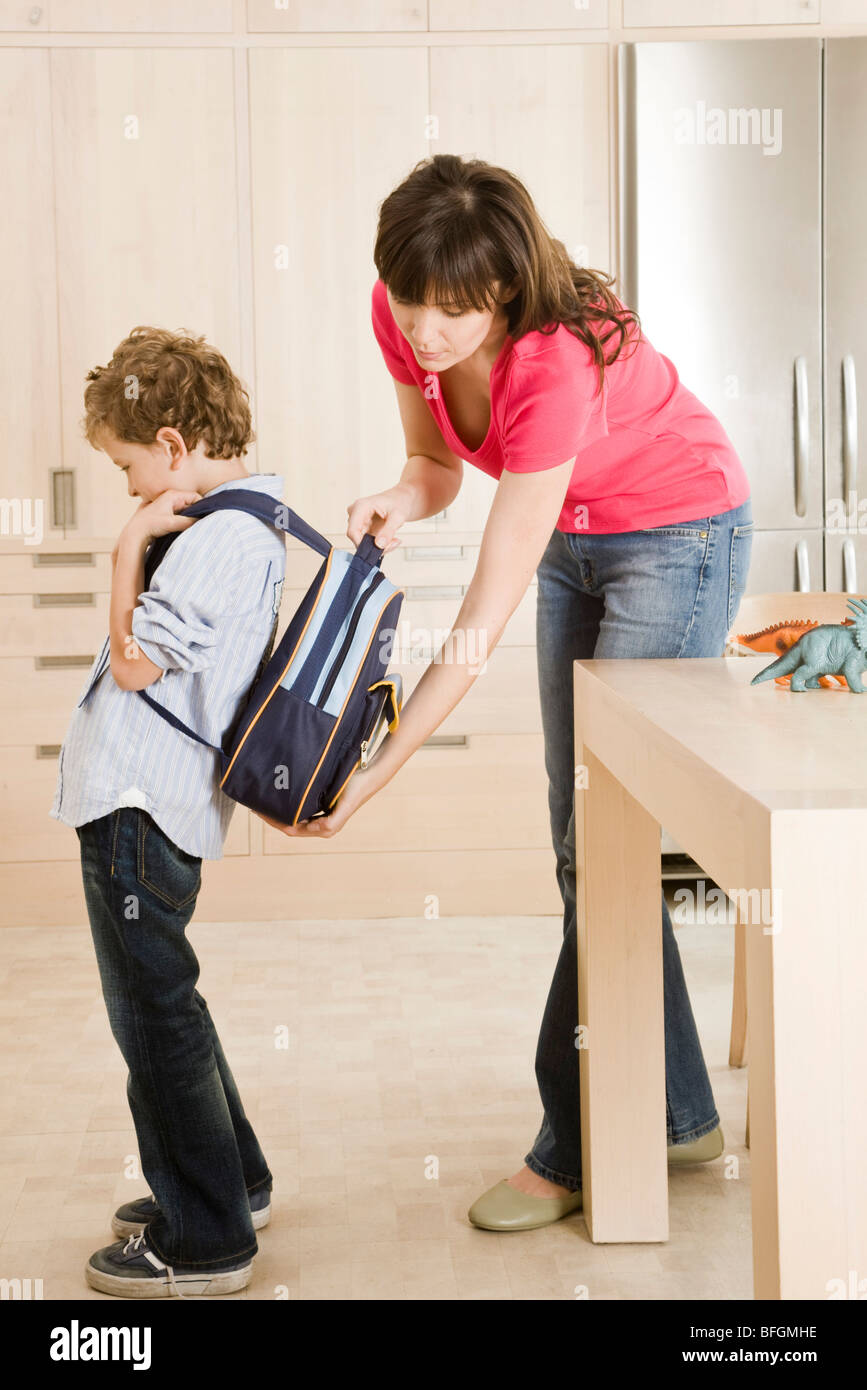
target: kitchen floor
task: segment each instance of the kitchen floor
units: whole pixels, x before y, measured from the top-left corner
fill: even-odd
[[[260,1232],[251,1285],[228,1298],[346,1300],[751,1299],[750,1162],[744,1142],[747,1072],[727,1066],[734,930],[718,925],[675,926],[726,1141],[724,1156],[712,1163],[670,1172],[670,1240],[654,1245],[592,1245],[580,1212],[537,1231],[504,1235],[474,1229],[465,1215],[479,1193],[519,1169],[542,1118],[533,1073],[535,1042],[562,931],[559,918],[425,918],[370,921],[192,924],[188,931],[203,968],[199,982],[274,1178],[271,1222]],[[90,1253],[113,1240],[109,1219],[116,1205],[149,1191],[145,1178],[136,1175],[136,1142],[125,1094],[127,1070],[108,1027],[88,928],[10,929],[0,933],[0,1069],[0,1278],[41,1279],[43,1299],[104,1299],[84,1283],[83,1266]]]

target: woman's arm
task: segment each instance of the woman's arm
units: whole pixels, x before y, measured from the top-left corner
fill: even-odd
[[[400,544],[394,540],[395,533],[405,522],[423,519],[443,511],[454,499],[462,484],[463,462],[448,447],[417,386],[394,380],[404,430],[407,458],[399,483],[384,491],[358,500],[348,508],[347,535],[357,547],[365,533],[371,532],[384,550]],[[382,523],[373,523],[374,515],[382,518]]]
[[[365,771],[365,788],[370,787],[370,795],[383,786],[453,710],[479,675],[478,654],[487,655],[496,647],[508,621],[528,588],[560,514],[574,465],[574,457],[551,469],[519,474],[503,471],[484,531],[475,573],[451,632],[403,706],[397,730],[387,735]]]
[[[289,836],[327,838],[337,833],[356,810],[384,786],[457,705],[484,669],[485,659],[496,646],[509,619],[529,585],[559,517],[572,474],[573,458],[556,467],[532,473],[502,473],[485,528],[476,570],[452,630],[404,704],[396,731],[387,733],[367,767],[354,771],[332,814],[287,827],[263,815],[266,821]]]

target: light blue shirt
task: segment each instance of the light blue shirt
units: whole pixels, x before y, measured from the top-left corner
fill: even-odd
[[[240,710],[263,656],[274,639],[285,572],[285,534],[241,511],[227,509],[199,518],[173,541],[132,613],[132,633],[144,655],[165,671],[145,691],[205,739],[217,746]],[[74,828],[124,805],[146,809],[173,842],[192,855],[219,860],[236,803],[220,789],[219,755],[170,725],[135,692],[120,689],[110,670],[110,645],[107,637],[80,693],[60,754],[52,817]],[[208,497],[226,489],[249,488],[282,501],[284,478],[271,472],[228,481],[208,490]],[[79,703],[95,679],[97,683],[85,704]]]

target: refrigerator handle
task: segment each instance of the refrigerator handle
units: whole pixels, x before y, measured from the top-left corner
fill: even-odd
[[[806,539],[801,538],[796,544],[796,558],[797,592],[810,592],[809,553]]]
[[[847,593],[858,593],[857,582],[856,555],[854,542],[850,537],[844,541],[842,550],[843,560],[843,591]]]
[[[794,368],[795,482],[795,512],[800,517],[806,516],[806,490],[809,461],[809,415],[807,369],[806,360],[802,355],[795,359]]]
[[[858,450],[857,427],[857,395],[854,357],[848,353],[842,360],[842,455],[844,508],[848,505],[850,492],[857,488],[857,460]]]

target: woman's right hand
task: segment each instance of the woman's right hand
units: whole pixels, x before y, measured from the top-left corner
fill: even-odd
[[[390,489],[358,499],[347,507],[348,519],[346,535],[358,547],[365,534],[372,533],[385,554],[400,545],[401,541],[395,538],[395,533],[409,518],[412,507],[412,489],[405,484],[398,484]]]

